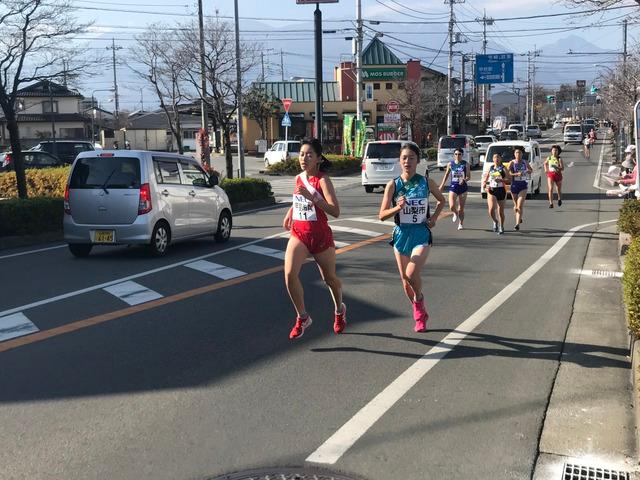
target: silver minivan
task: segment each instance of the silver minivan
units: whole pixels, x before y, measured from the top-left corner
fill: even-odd
[[[480,155],[473,136],[464,134],[453,134],[440,137],[438,144],[437,161],[437,166],[442,170],[453,160],[455,149],[460,148],[463,150],[463,160],[467,162],[471,168],[480,165]]]
[[[363,158],[361,171],[362,183],[367,193],[373,192],[374,188],[378,186],[383,187],[390,181],[398,177],[402,171],[399,163],[400,151],[402,145],[409,143],[418,146],[412,142],[396,140],[389,140],[387,141],[371,141],[366,144]]]
[[[81,152],[73,164],[64,195],[64,237],[73,256],[86,257],[95,245],[144,244],[156,256],[163,256],[171,242],[212,234],[218,242],[226,242],[230,237],[232,225],[232,210],[226,193],[218,185],[217,175],[208,175],[194,158],[168,153],[128,150]]]

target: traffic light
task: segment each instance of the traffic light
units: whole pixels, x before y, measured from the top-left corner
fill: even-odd
[[[590,93],[593,94],[597,93],[600,90],[594,85],[592,85],[591,88]]]
[[[556,99],[555,95],[546,95],[547,103],[552,104],[550,103],[555,103]]]

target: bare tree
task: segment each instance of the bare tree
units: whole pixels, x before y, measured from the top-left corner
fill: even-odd
[[[625,122],[633,128],[633,109],[635,104],[640,97],[640,61],[636,55],[632,55],[629,59],[624,67],[621,63],[615,68],[602,77],[602,85],[598,93],[601,100],[602,108],[604,115],[610,120],[617,124]]]
[[[601,8],[607,8],[617,6],[626,5],[628,0],[564,0],[564,3],[571,5],[582,6],[594,7]],[[635,1],[640,7],[640,0],[634,0]]]
[[[422,143],[425,114],[425,107],[428,101],[429,101],[426,88],[426,81],[418,80],[410,80],[404,83],[404,98],[402,104],[402,109],[411,129],[414,140],[418,145]]]
[[[446,77],[441,78],[434,78],[426,80],[425,87],[426,96],[423,109],[425,126],[432,125],[436,130],[436,137],[440,130],[444,131],[446,127],[447,107],[447,86]]]
[[[228,178],[233,178],[233,167],[231,149],[231,134],[234,127],[234,119],[237,109],[236,62],[234,33],[232,27],[227,23],[217,19],[207,23],[204,30],[204,61],[207,93],[203,99],[212,113],[214,125],[219,126],[222,130],[226,164],[226,173]],[[198,30],[194,24],[182,29],[184,51],[192,53],[191,59],[185,63],[187,67],[185,72],[190,82],[201,97],[199,47]],[[241,61],[241,72],[244,79],[247,72],[256,65],[257,59],[254,45],[242,42],[240,55]],[[249,83],[245,82],[243,89]]]
[[[189,59],[189,55],[185,53],[176,29],[169,28],[163,24],[157,23],[149,26],[145,32],[136,38],[137,43],[131,50],[133,59],[142,64],[142,68],[130,67],[136,74],[149,83],[154,90],[161,108],[165,114],[170,131],[176,142],[177,148],[180,154],[184,153],[182,130],[182,125],[180,119],[179,104],[189,98],[187,94],[188,84],[185,78],[185,66]]]
[[[255,120],[259,126],[261,133],[261,138],[266,138],[266,121],[271,118],[279,111],[280,103],[273,95],[265,91],[264,87],[254,83],[247,92],[243,93],[243,113],[249,118]]]
[[[87,66],[87,62],[62,65],[62,58],[79,58],[72,50],[70,41],[77,34],[85,31],[88,25],[78,24],[72,15],[73,7],[71,0],[3,0],[0,4],[0,104],[7,123],[16,175],[18,194],[20,198],[27,198],[26,178],[21,155],[22,150],[19,133],[17,109],[18,90],[24,85],[38,81],[56,79],[66,74],[82,72]]]

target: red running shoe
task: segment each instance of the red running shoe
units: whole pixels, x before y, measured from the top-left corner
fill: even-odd
[[[343,332],[347,323],[346,318],[347,318],[346,311],[346,305],[342,302],[342,313],[338,314],[336,312],[335,317],[333,329],[335,334],[339,334]]]
[[[312,324],[312,320],[310,316],[303,319],[299,317],[296,318],[296,322],[294,326],[290,332],[289,337],[291,339],[295,339],[299,338],[303,335],[306,328]]]
[[[426,310],[424,303],[424,298],[417,302],[412,302],[413,308],[413,313],[414,319],[416,323],[414,329],[415,332],[426,332],[426,324],[429,318],[429,316]]]

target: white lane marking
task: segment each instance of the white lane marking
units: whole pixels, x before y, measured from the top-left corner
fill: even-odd
[[[237,250],[242,247],[255,244],[263,241],[288,235],[288,232],[283,232],[247,242],[243,244],[231,247],[215,252],[197,257],[178,262],[160,267],[99,284],[45,299],[2,311],[0,311],[0,317],[22,311],[28,309],[37,307],[83,294],[108,287],[125,281],[132,280],[167,270],[200,260]]]
[[[336,241],[334,239],[334,243],[337,248],[342,248],[350,245],[351,244],[346,242]]]
[[[380,225],[385,225],[385,222],[381,221],[380,220],[376,218],[362,217],[358,217],[354,218],[350,218],[349,221],[356,222],[370,223]]]
[[[600,156],[598,165],[593,184],[593,187],[597,189],[601,189],[600,185],[600,181],[602,170],[603,161],[606,139],[607,134],[605,131],[603,142],[601,148]]]
[[[262,255],[273,257],[279,259],[284,260],[285,252],[280,250],[254,245],[244,247],[239,250],[241,250]]]
[[[58,245],[50,247],[43,248],[32,250],[10,254],[2,256],[0,256],[0,260],[10,258],[27,255],[40,252],[63,248],[67,247],[66,243],[65,245]]]
[[[333,231],[337,231],[351,233],[364,236],[374,237],[384,235],[384,233],[361,229],[349,227],[337,226],[332,225],[331,228]]]
[[[580,275],[588,276],[596,278],[622,278],[624,273],[617,271],[605,270],[583,269],[572,269],[571,272],[575,274]]]
[[[544,254],[514,280],[458,326],[440,342],[428,351],[351,418],[321,446],[307,457],[306,461],[325,464],[335,464],[354,444],[363,435],[400,399],[443,358],[504,303],[543,267],[566,245],[576,232],[584,228],[599,224],[596,222],[574,227],[567,232]],[[598,223],[611,223],[617,220],[611,220]]]
[[[161,298],[164,296],[144,286],[132,281],[128,281],[104,288],[104,290],[130,305],[136,305]]]
[[[200,260],[184,265],[187,267],[210,275],[221,279],[226,280],[246,275],[248,273],[229,267],[204,260]]]
[[[39,329],[21,312],[6,316],[0,318],[0,341],[8,340],[14,338],[37,332]]]

